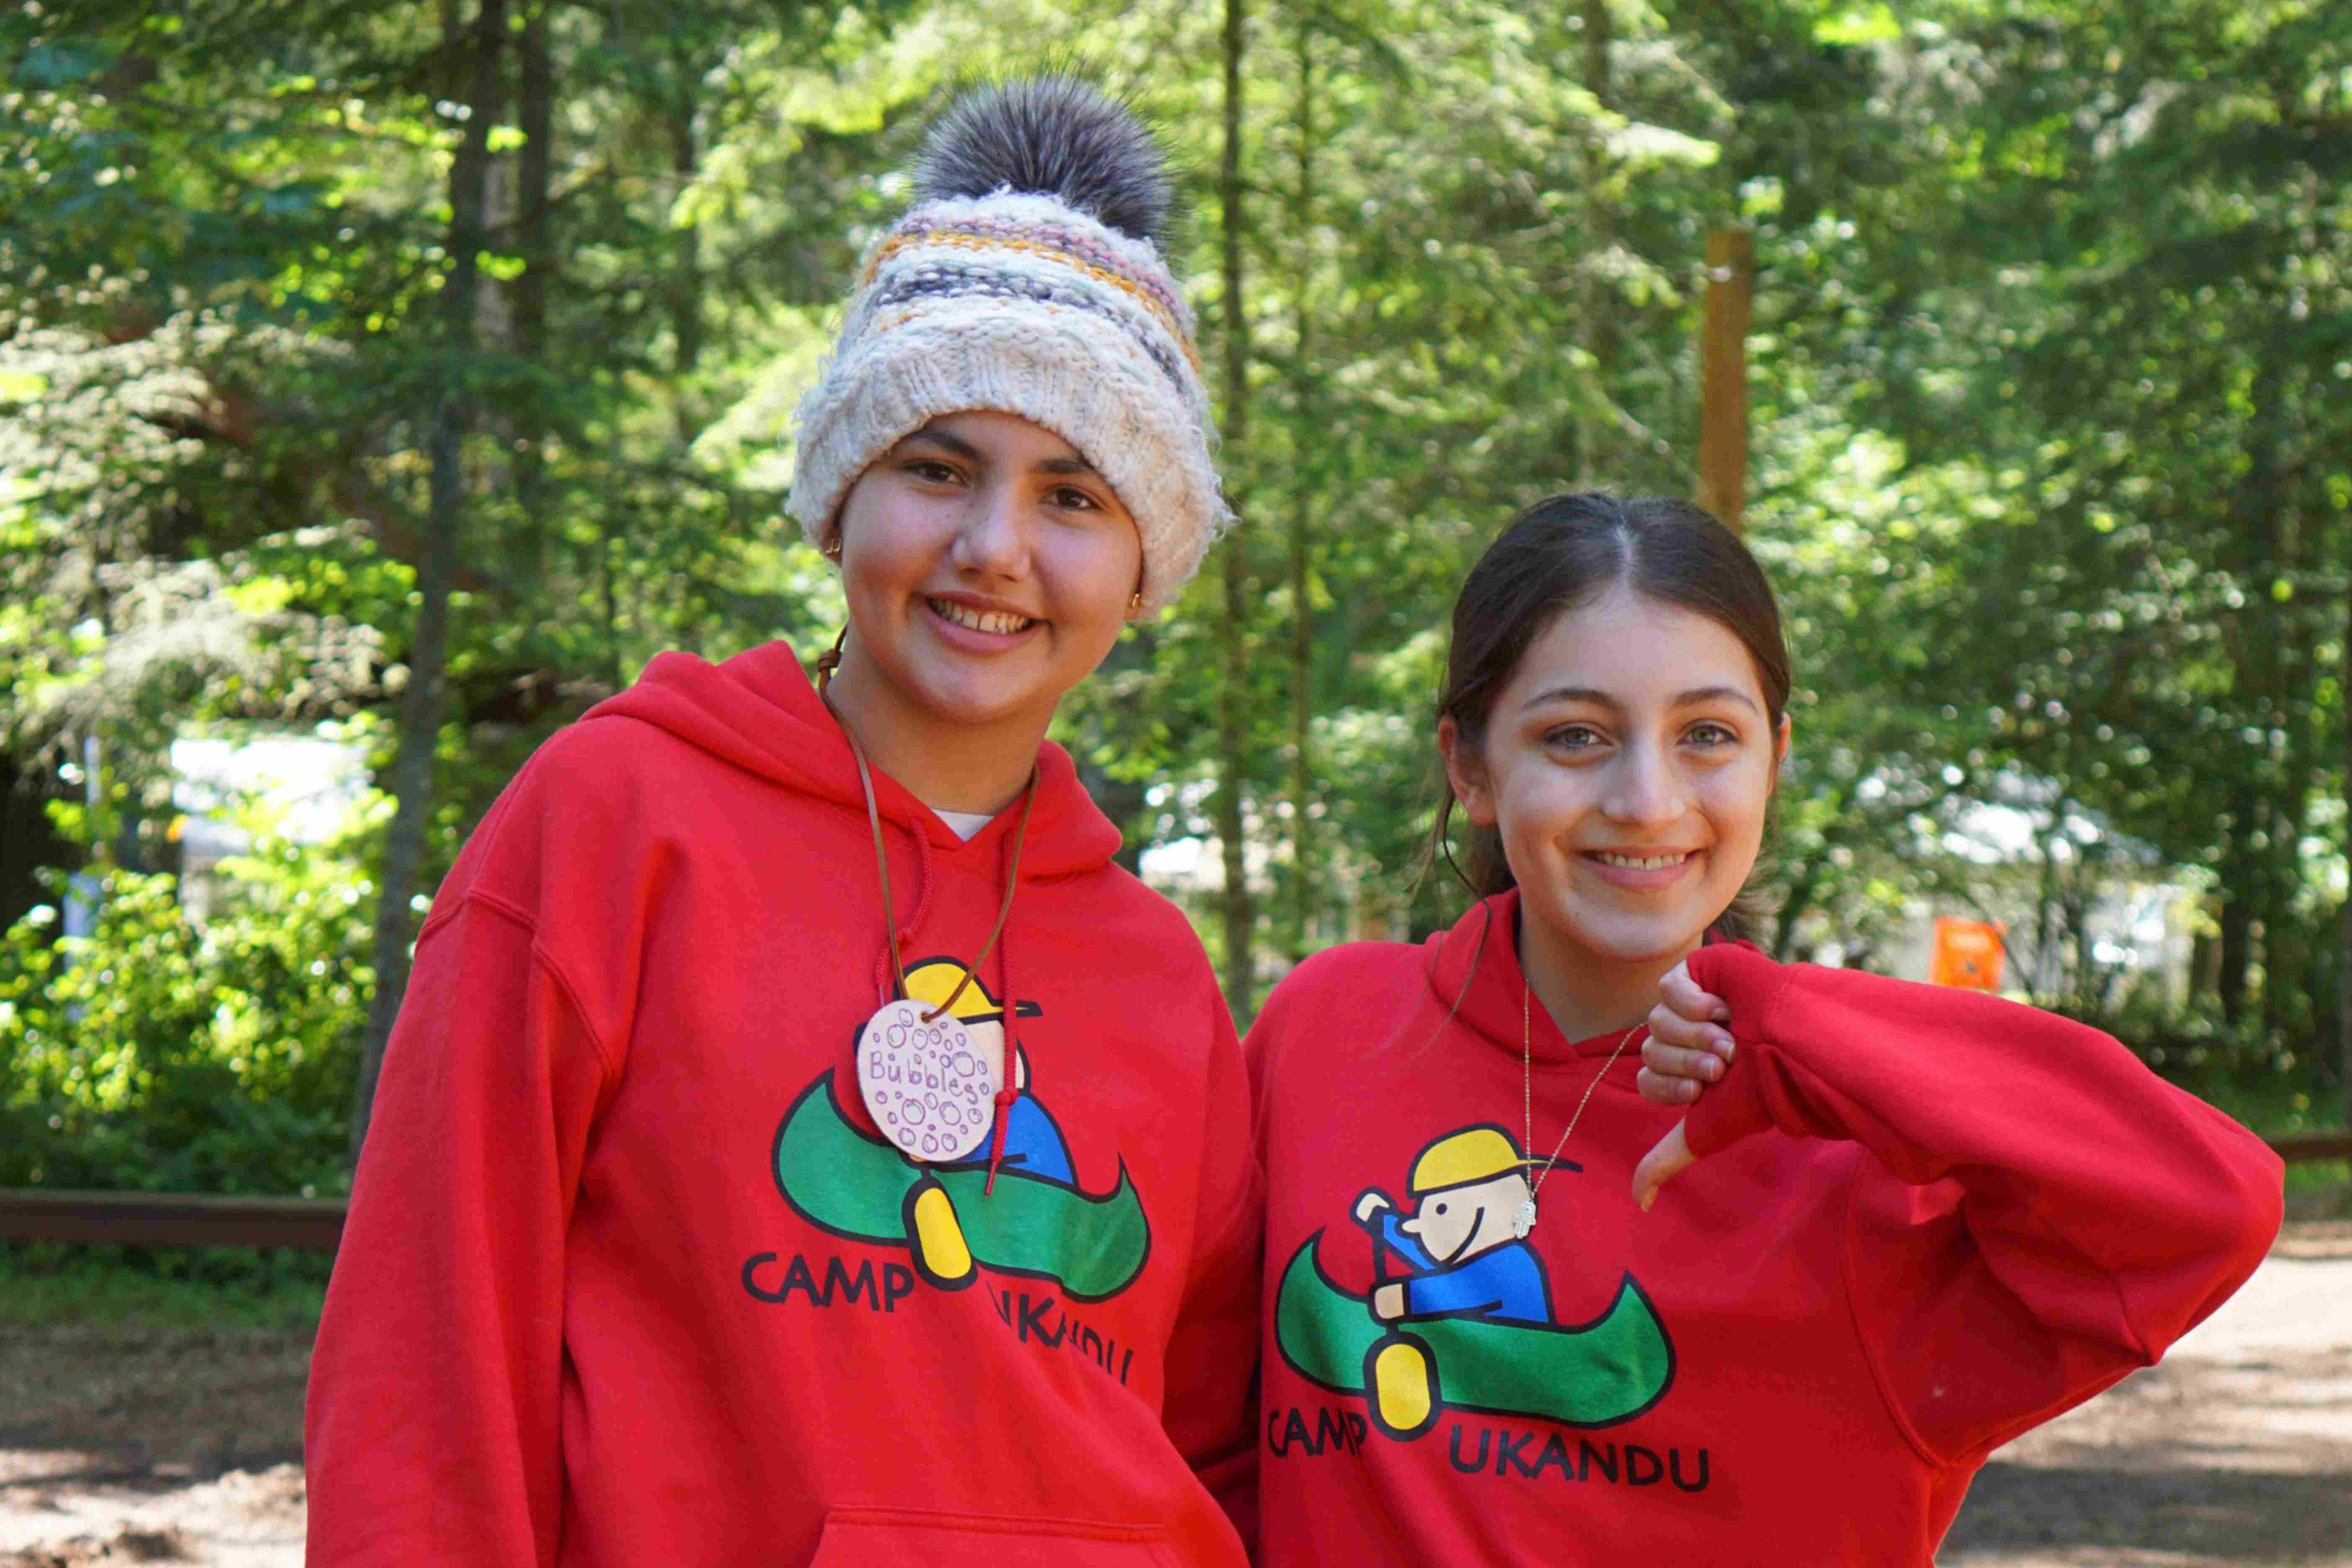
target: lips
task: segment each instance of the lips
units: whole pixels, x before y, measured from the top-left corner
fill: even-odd
[[[944,598],[929,598],[925,601],[934,614],[954,625],[988,635],[1005,636],[1016,635],[1035,624],[1034,619],[1013,612],[985,609]]]
[[[1662,893],[1682,883],[1698,865],[1699,849],[1642,854],[1613,850],[1580,850],[1580,858],[1601,882],[1625,893],[1638,895]]]

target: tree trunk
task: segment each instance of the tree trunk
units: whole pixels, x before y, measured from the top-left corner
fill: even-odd
[[[2250,889],[2224,887],[2219,916],[2220,949],[2216,991],[2226,1021],[2236,1022],[2243,1006],[2251,963],[2254,905]]]
[[[676,247],[666,291],[674,340],[674,415],[679,445],[689,445],[699,432],[698,400],[693,396],[689,380],[698,366],[704,345],[699,226],[689,223],[676,229]],[[699,75],[681,51],[677,61],[676,95],[668,109],[667,128],[671,152],[674,199],[682,195],[697,175],[699,153],[692,91]]]
[[[1312,474],[1302,455],[1297,463],[1289,544],[1292,620],[1292,858],[1294,908],[1293,962],[1301,962],[1311,952],[1318,889],[1310,809],[1316,796],[1312,731],[1314,696],[1314,631],[1310,586],[1315,497],[1320,474]],[[1299,244],[1299,273],[1294,283],[1296,340],[1292,364],[1296,428],[1310,435],[1320,428],[1312,408],[1316,399],[1310,359],[1311,316],[1307,300],[1314,266],[1312,216],[1314,197],[1314,87],[1311,16],[1302,11],[1297,26],[1297,46],[1298,76],[1297,172],[1292,224]]]
[[[481,0],[468,48],[459,52],[471,62],[471,86],[464,100],[472,108],[450,174],[449,274],[443,294],[441,382],[429,437],[430,499],[417,568],[419,601],[390,791],[398,803],[386,838],[374,940],[376,985],[362,1038],[349,1154],[355,1165],[365,1139],[383,1055],[406,987],[414,926],[409,902],[425,854],[435,752],[446,702],[445,674],[450,593],[456,574],[465,481],[461,452],[468,417],[462,372],[474,342],[489,158],[488,137],[503,106],[501,67],[507,37],[506,0]]]
[[[2352,1128],[2352,896],[2347,896],[2342,906],[2341,973],[2336,999],[2344,1122]],[[2352,700],[2352,597],[2347,599],[2347,620],[2343,631],[2338,690]],[[2340,712],[2346,725],[2344,784],[2347,812],[2352,814],[2352,700],[2343,700]],[[2352,844],[2352,815],[2347,815],[2347,844]]]
[[[2294,909],[2304,880],[2302,848],[2324,744],[2316,721],[2317,691],[2326,673],[2319,655],[2320,624],[2306,600],[2263,595],[2257,599],[2273,623],[2270,724],[2276,730],[2278,774],[2268,792],[2273,809],[2267,845],[2271,870],[2262,915],[2262,1018],[2273,1042],[2283,1035],[2302,1035],[2317,1022],[2310,1011],[2310,975],[2315,955],[2308,951],[2309,931]],[[2273,524],[2273,581],[2296,579],[2315,561],[2294,476],[2305,377],[2283,338],[2278,370],[2271,376],[2273,407],[2266,418],[2272,447],[2264,466]]]
[[[1591,360],[1594,391],[1579,444],[1578,488],[1587,489],[1623,479],[1614,471],[1615,440],[1616,368],[1620,355],[1610,286],[1597,263],[1614,245],[1615,212],[1605,189],[1609,165],[1598,124],[1590,130],[1586,142],[1586,209],[1578,293],[1578,336]],[[1607,0],[1582,0],[1580,14],[1584,48],[1584,84],[1605,112],[1614,106],[1610,55],[1614,29]]]
[[[548,342],[547,301],[555,253],[551,230],[554,80],[548,44],[547,0],[538,0],[518,37],[518,128],[524,138],[517,163],[517,249],[525,267],[512,285],[513,351],[536,369],[544,370]],[[514,415],[519,440],[515,464],[518,499],[526,517],[535,572],[542,572],[549,529],[550,500],[545,481],[545,445],[548,425],[537,396],[523,397]]]
[[[518,154],[517,248],[526,267],[513,285],[515,348],[519,353],[536,362],[544,355],[547,339],[547,296],[554,254],[551,232],[554,81],[549,45],[545,0],[534,6],[519,36],[517,126],[524,139]]]
[[[42,868],[79,868],[80,849],[58,832],[46,809],[51,801],[68,797],[53,768],[28,768],[13,756],[0,753],[0,931],[5,931],[32,909],[52,898],[37,876]]]
[[[2259,953],[2259,933],[2266,929],[2284,940],[2292,923],[2278,918],[2291,892],[2273,872],[2284,857],[2292,868],[2294,844],[2281,845],[2273,808],[2287,784],[2277,769],[2250,758],[2239,767],[2221,872],[2220,999],[2228,1020],[2240,1021],[2249,1002],[2251,972]],[[2274,331],[2255,362],[2274,402],[2266,413],[2267,439],[2250,447],[2251,469],[2231,496],[2230,507],[2240,525],[2230,531],[2238,548],[2222,556],[2220,563],[2252,584],[2264,585],[2293,571],[2297,543],[2294,518],[2282,490],[2292,374],[2296,357],[2284,331]],[[2267,732],[2285,721],[2289,655],[2279,615],[2300,613],[2263,595],[2250,597],[2247,614],[2232,622],[2225,643],[2233,665],[2232,696],[2244,705],[2242,721]]]
[[[1220,780],[1215,816],[1223,867],[1224,988],[1229,1005],[1239,1019],[1250,1016],[1254,1001],[1255,912],[1246,874],[1244,824],[1246,687],[1249,668],[1248,583],[1244,527],[1237,526],[1223,545],[1224,679],[1219,702]],[[1244,57],[1243,0],[1225,0],[1223,25],[1223,143],[1220,184],[1223,254],[1223,406],[1221,436],[1230,497],[1238,513],[1243,497],[1231,477],[1241,468],[1246,436],[1248,331],[1243,291],[1242,68]]]
[[[2205,1006],[2212,1005],[2218,993],[2219,943],[2214,935],[2200,930],[2191,935],[2189,984],[2189,999],[2193,1005]]]

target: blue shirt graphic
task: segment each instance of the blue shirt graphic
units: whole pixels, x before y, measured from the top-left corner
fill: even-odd
[[[1075,1175],[1066,1145],[1053,1120],[1034,1097],[1024,1091],[1007,1108],[1003,1164],[1074,1186]],[[983,1143],[979,1158],[985,1160],[989,1146]]]
[[[1417,1270],[1404,1284],[1408,1316],[1470,1312],[1487,1318],[1549,1324],[1551,1321],[1547,1285],[1539,1264],[1528,1242],[1517,1239],[1491,1249],[1457,1267],[1442,1268],[1416,1239],[1402,1229],[1398,1216],[1391,1211],[1381,1215],[1381,1239]]]

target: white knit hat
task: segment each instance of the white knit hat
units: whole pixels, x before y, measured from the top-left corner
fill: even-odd
[[[1173,601],[1230,519],[1210,457],[1214,427],[1192,345],[1194,323],[1161,252],[1173,190],[1152,137],[1126,110],[1078,79],[1056,74],[968,93],[952,106],[932,134],[917,171],[917,203],[869,248],[839,337],[818,381],[798,406],[795,472],[786,510],[821,548],[830,542],[843,499],[869,464],[929,419],[971,409],[1008,412],[1057,433],[1103,476],[1137,522],[1143,553],[1142,606],[1153,612]]]

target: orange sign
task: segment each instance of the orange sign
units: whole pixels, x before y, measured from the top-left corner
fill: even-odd
[[[2000,924],[1939,916],[1935,921],[1929,976],[1930,984],[1989,992],[1999,991],[2004,942],[2004,929]]]

